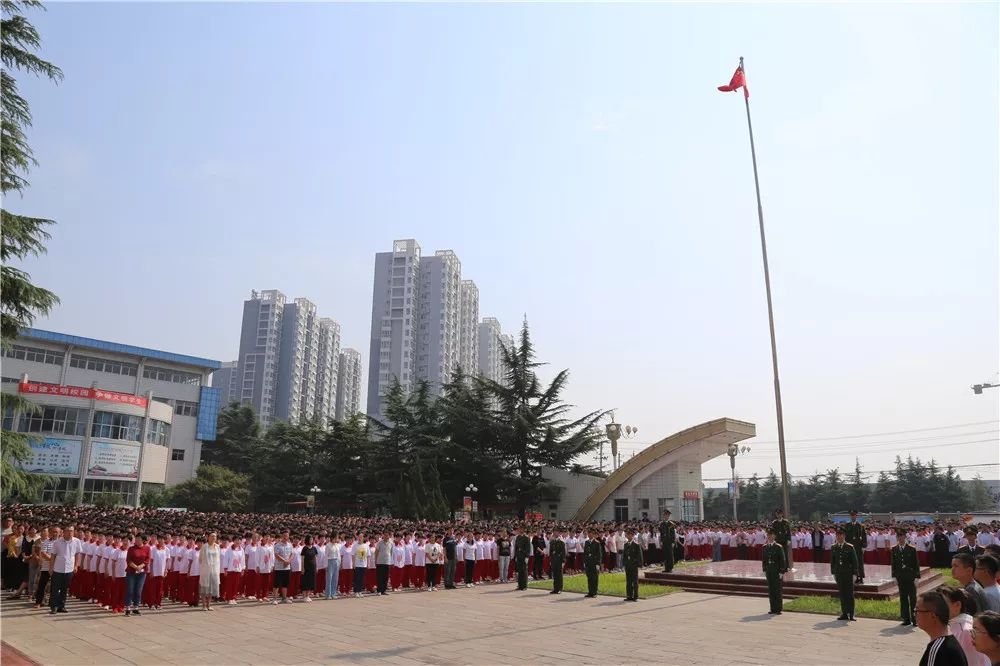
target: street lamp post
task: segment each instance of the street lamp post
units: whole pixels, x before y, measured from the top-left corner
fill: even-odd
[[[312,502],[311,513],[315,515],[315,495],[323,491],[317,486],[315,485],[310,488],[310,492],[312,493]]]
[[[473,509],[477,508],[477,501],[475,495],[480,490],[474,484],[470,484],[465,487],[466,494],[468,493],[473,503]],[[474,520],[476,510],[470,511],[470,515]]]
[[[747,454],[751,451],[749,446],[740,446],[734,443],[729,445],[727,453],[730,458],[732,477],[732,497],[733,519],[735,523],[737,520],[737,513],[738,491],[737,479],[735,469],[735,463],[736,457],[740,454]]]
[[[611,444],[611,448],[613,465],[613,469],[617,469],[619,465],[618,448],[618,440],[624,436],[627,440],[636,436],[638,432],[638,428],[633,426],[619,424],[614,421],[614,416],[612,413],[612,422],[606,425],[606,434]],[[603,465],[603,459],[600,464]]]

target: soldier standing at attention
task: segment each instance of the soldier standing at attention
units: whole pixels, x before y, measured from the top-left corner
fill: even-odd
[[[516,529],[516,536],[514,540],[514,549],[515,567],[517,579],[517,590],[527,590],[527,559],[531,551],[531,541],[524,533],[523,527],[519,526]]]
[[[775,531],[772,527],[767,532],[767,543],[763,546],[762,561],[762,568],[767,580],[769,603],[770,609],[768,614],[782,614],[782,590],[783,584],[782,575],[786,569],[785,549],[775,541]]]
[[[850,511],[851,522],[844,527],[845,531],[845,540],[853,547],[858,560],[858,566],[856,575],[857,583],[863,583],[865,575],[863,559],[863,554],[867,544],[867,532],[862,524],[857,521],[858,512],[855,508]]]
[[[836,542],[832,547],[831,556],[831,572],[834,576],[837,584],[841,607],[841,615],[836,619],[854,621],[854,586],[858,565],[858,557],[853,546],[845,541],[846,528],[842,527],[837,529]]]
[[[584,564],[588,585],[588,593],[586,597],[591,598],[596,597],[598,588],[599,578],[599,570],[603,557],[602,548],[595,531],[592,528],[589,532],[589,537],[584,546]]]
[[[789,521],[784,517],[783,509],[779,508],[774,510],[774,520],[771,527],[774,533],[774,540],[781,546],[784,551],[785,557],[785,569],[781,572],[783,573],[791,568],[792,558],[790,543],[791,541],[791,533]]]
[[[916,549],[907,542],[907,533],[905,529],[896,529],[897,545],[891,549],[891,576],[896,579],[899,592],[900,604],[900,612],[903,626],[915,625],[916,587],[915,580],[920,577],[920,569]]]
[[[550,594],[558,594],[562,591],[563,585],[563,567],[566,557],[566,546],[561,533],[556,531],[549,543],[549,554],[551,570],[551,574],[553,582],[553,588]]]
[[[625,530],[627,540],[623,547],[623,564],[626,580],[626,596],[624,601],[630,601],[637,602],[639,593],[638,572],[639,568],[643,563],[642,547],[635,540],[635,530],[631,528]]]
[[[676,526],[670,519],[671,513],[669,509],[663,510],[663,520],[659,525],[659,530],[664,560],[664,572],[671,573],[674,565],[674,545],[676,538]]]

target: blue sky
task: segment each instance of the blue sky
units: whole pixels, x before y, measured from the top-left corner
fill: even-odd
[[[236,356],[242,303],[252,289],[279,288],[291,297],[306,296],[343,327],[343,343],[368,353],[373,255],[398,238],[417,238],[425,253],[452,248],[481,290],[481,311],[514,330],[526,314],[541,359],[572,372],[568,398],[583,409],[617,408],[619,421],[639,425],[641,436],[626,451],[721,415],[756,422],[761,442],[739,467],[746,474],[778,468],[763,280],[744,107],[740,95],[719,93],[741,55],[746,58],[768,233],[788,440],[981,424],[899,435],[790,444],[789,471],[799,475],[834,466],[886,469],[898,450],[952,464],[997,463],[998,394],[973,396],[970,383],[998,380],[998,12],[996,3],[931,5],[419,4],[53,4],[33,17],[44,38],[43,54],[64,68],[64,83],[19,79],[36,117],[30,138],[40,164],[24,197],[6,206],[57,220],[48,255],[25,266],[63,302],[39,327],[226,360]],[[707,478],[727,476],[726,459],[705,465]]]

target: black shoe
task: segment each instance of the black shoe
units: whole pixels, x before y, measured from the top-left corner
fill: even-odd
[[[142,615],[141,614],[138,608],[133,610],[133,615],[138,616]]]
[[[64,608],[59,608],[55,611],[58,613],[67,613],[68,611]]]
[[[780,610],[775,612],[776,615],[779,615],[783,613],[784,612]]]
[[[769,615],[773,615],[777,613],[776,611],[771,610],[767,612]]]
[[[903,621],[900,626],[911,626],[911,622],[909,621]]]
[[[836,619],[840,621],[846,621],[849,619],[848,616],[844,615],[842,615],[836,618]]]
[[[50,609],[49,614],[56,614],[57,611],[54,609]]]
[[[124,613],[125,618],[126,617],[129,617],[132,613],[133,612],[129,609],[126,609]]]
[[[548,594],[558,594],[558,591],[553,590]]]
[[[857,620],[854,616],[850,616],[849,619],[849,621],[857,621]]]
[[[595,594],[588,594],[584,596],[587,598],[596,598],[597,595]]]

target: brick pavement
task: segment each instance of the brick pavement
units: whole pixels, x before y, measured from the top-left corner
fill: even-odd
[[[917,663],[926,641],[922,632],[899,628],[892,622],[864,619],[849,625],[823,616],[785,612],[781,617],[766,615],[766,600],[683,592],[630,604],[608,596],[590,600],[576,594],[551,595],[539,590],[518,591],[497,585],[451,591],[399,593],[387,596],[274,606],[246,602],[211,613],[175,606],[133,618],[115,616],[74,601],[68,614],[53,616],[7,601],[0,610],[4,641],[41,664],[55,666],[74,664],[177,664],[181,665],[366,663],[371,664],[467,664],[554,663],[568,659],[575,664],[809,664],[876,663],[884,665]]]

